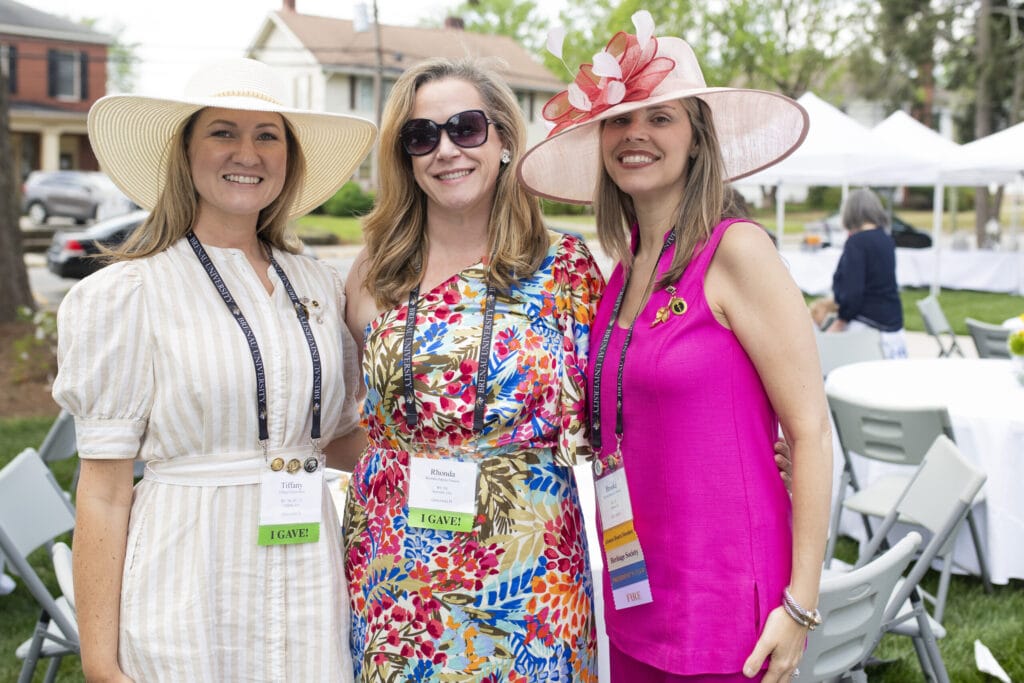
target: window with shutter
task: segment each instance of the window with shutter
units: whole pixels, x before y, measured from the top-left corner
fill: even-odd
[[[66,101],[75,101],[83,99],[87,62],[85,53],[56,50],[48,50],[48,89],[50,97]]]

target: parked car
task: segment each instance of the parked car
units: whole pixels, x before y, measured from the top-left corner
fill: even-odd
[[[137,210],[130,213],[100,221],[83,230],[69,231],[57,231],[54,235],[46,255],[48,269],[56,275],[66,278],[82,278],[102,268],[105,264],[104,260],[95,257],[101,253],[101,245],[110,248],[117,246],[124,242],[132,232],[138,228],[148,215],[147,211]]]
[[[842,225],[841,215],[837,212],[821,220],[805,224],[805,244],[816,244],[823,248],[831,246],[842,247],[847,237],[847,232]],[[929,234],[907,223],[895,215],[890,215],[891,226],[890,233],[893,237],[897,247],[908,248],[927,248],[932,246],[932,239]]]
[[[77,224],[83,224],[91,220],[98,220],[127,213],[136,207],[114,184],[104,173],[90,171],[32,171],[22,186],[22,211],[35,225],[44,225],[50,217],[64,217],[73,219]]]

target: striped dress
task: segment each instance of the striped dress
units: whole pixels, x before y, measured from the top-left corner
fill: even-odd
[[[75,415],[80,457],[146,460],[146,476],[136,487],[130,518],[121,599],[119,657],[124,672],[137,681],[352,681],[352,667],[348,649],[349,613],[337,513],[325,489],[320,542],[260,548],[256,543],[260,470],[255,373],[245,337],[184,239],[157,255],[109,266],[73,287],[59,311],[59,374],[54,387],[55,400]],[[312,376],[310,354],[291,302],[272,268],[268,272],[275,291],[268,295],[241,250],[205,247],[255,333],[266,368],[270,450],[303,458],[309,453]],[[309,317],[323,366],[322,433],[326,441],[354,428],[359,418],[353,388],[360,381],[354,345],[343,324],[343,284],[335,271],[309,258],[274,251],[298,296],[317,301]]]

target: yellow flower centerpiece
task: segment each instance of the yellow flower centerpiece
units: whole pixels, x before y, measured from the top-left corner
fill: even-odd
[[[1024,329],[1020,329],[1010,333],[1008,337],[1007,343],[1010,355],[1014,365],[1014,370],[1018,380],[1024,385]]]

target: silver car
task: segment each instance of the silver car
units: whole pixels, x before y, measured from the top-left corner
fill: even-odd
[[[133,203],[120,191],[106,175],[100,172],[82,171],[35,171],[30,173],[22,187],[22,213],[27,215],[33,224],[44,225],[50,217],[64,217],[73,219],[79,225],[89,221],[123,214],[135,208]]]

